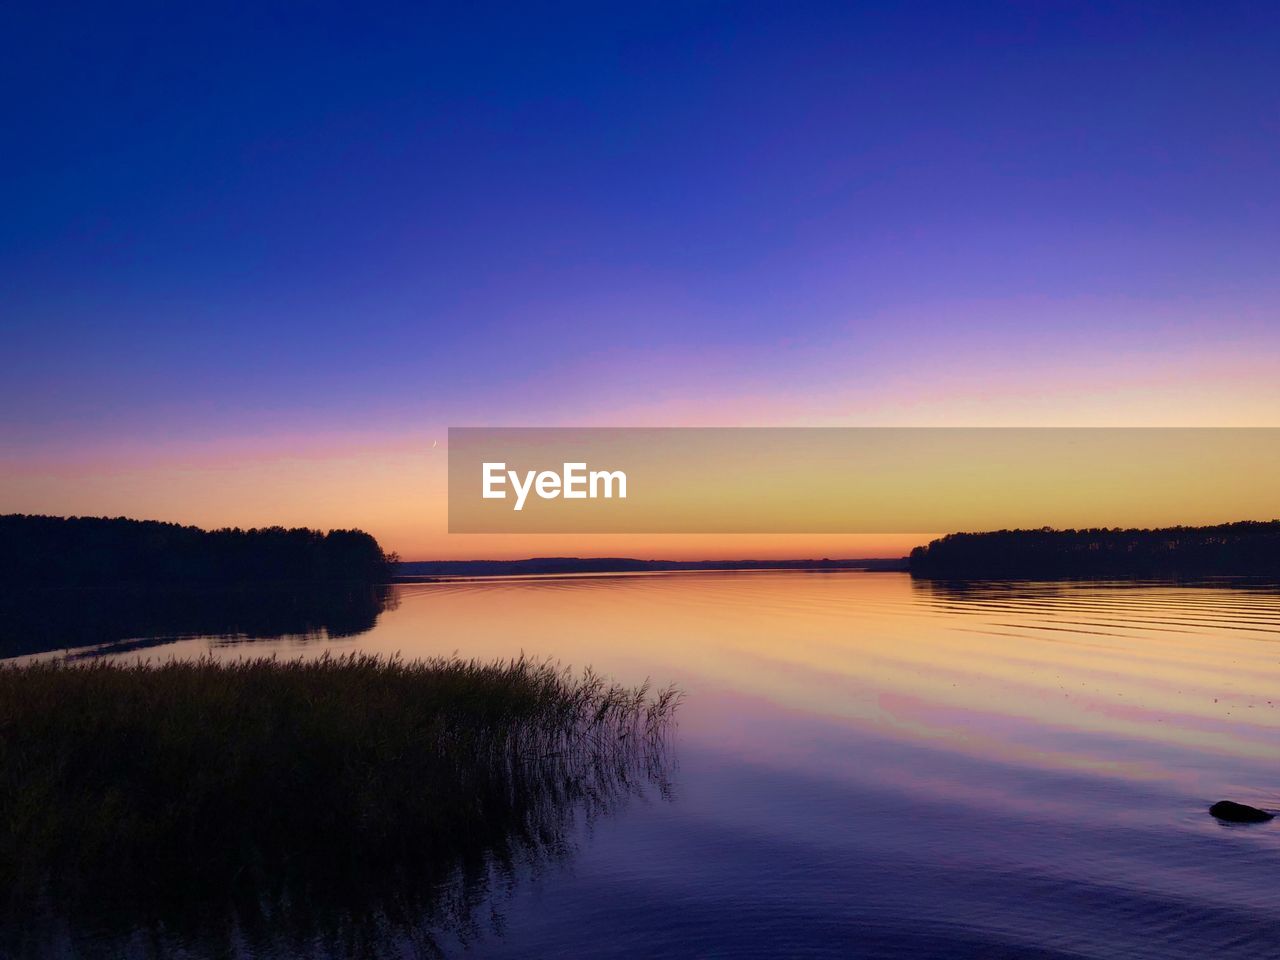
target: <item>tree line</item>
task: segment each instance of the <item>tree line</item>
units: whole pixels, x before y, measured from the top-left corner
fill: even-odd
[[[979,579],[1130,577],[1280,576],[1280,521],[1248,521],[1211,526],[1140,529],[1105,528],[1056,530],[1049,528],[952,534],[913,550],[909,559],[911,574],[928,578]]]
[[[169,585],[302,584],[328,582],[380,583],[390,580],[396,556],[384,553],[374,537],[360,530],[332,530],[327,533],[312,529],[275,527],[255,529],[226,528],[209,531],[193,526],[125,518],[63,517],[12,514],[0,517],[0,577],[9,584],[79,587],[134,585]]]

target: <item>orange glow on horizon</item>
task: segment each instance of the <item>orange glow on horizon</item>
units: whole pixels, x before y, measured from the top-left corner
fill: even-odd
[[[931,538],[926,534],[826,535],[451,535],[447,533],[446,424],[371,424],[366,431],[321,428],[262,434],[155,438],[102,436],[83,445],[68,446],[55,441],[20,456],[14,447],[0,453],[0,512],[137,517],[210,527],[274,525],[365,529],[405,559],[513,559],[534,556],[627,556],[645,559],[752,559],[896,557]],[[1011,426],[1271,426],[1280,421],[1280,396],[1275,383],[1245,368],[1232,378],[1215,369],[1195,374],[1176,363],[1162,381],[1066,382],[1022,388],[1008,384],[988,396],[962,395],[944,385],[940,391],[907,384],[887,395],[861,396],[856,388],[834,393],[819,387],[803,394],[686,397],[678,409],[656,401],[643,409],[601,405],[581,425]]]

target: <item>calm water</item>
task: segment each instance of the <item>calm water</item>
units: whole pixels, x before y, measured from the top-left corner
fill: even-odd
[[[669,791],[648,790],[609,815],[578,824],[567,855],[494,888],[475,929],[446,943],[455,954],[482,957],[989,957],[1280,958],[1280,820],[1258,826],[1224,826],[1205,812],[1217,798],[1280,807],[1280,594],[1275,589],[1102,584],[990,584],[960,588],[920,583],[898,574],[784,572],[662,575],[404,585],[371,629],[354,636],[241,642],[197,637],[146,650],[145,654],[309,654],[325,649],[475,657],[548,656],[630,681],[676,682],[684,691]]]

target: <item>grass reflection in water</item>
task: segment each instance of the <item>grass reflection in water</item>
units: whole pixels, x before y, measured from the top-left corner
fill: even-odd
[[[680,696],[672,689],[626,688],[525,658],[489,664],[449,658],[416,661],[354,655],[307,660],[173,661],[158,665],[97,662],[72,666],[54,662],[0,668],[0,878],[8,893],[8,951],[39,956],[61,941],[75,955],[163,954],[175,942],[203,954],[432,955],[440,931],[464,937],[484,927],[472,915],[496,882],[511,882],[519,868],[565,855],[574,818],[605,814],[650,782],[665,787],[669,729]]]

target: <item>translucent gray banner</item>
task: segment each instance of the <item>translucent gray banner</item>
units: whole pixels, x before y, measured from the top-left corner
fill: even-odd
[[[1036,527],[1165,526],[1280,517],[1280,428],[450,428],[449,433],[449,531],[456,533],[901,533]]]

